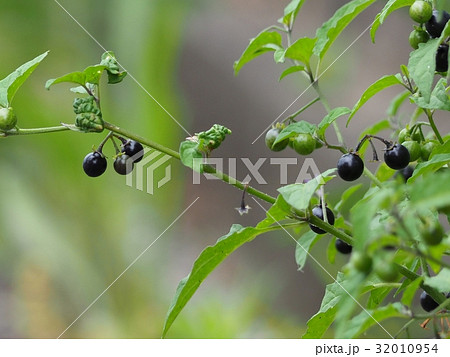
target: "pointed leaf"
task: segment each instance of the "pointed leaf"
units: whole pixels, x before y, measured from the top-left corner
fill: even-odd
[[[93,84],[98,85],[102,74],[103,72],[106,68],[106,66],[102,65],[96,65],[94,66],[90,66],[86,68],[83,72],[85,75],[85,79],[86,83],[90,83]]]
[[[411,202],[417,207],[421,209],[437,209],[450,206],[450,185],[448,184],[450,181],[450,172],[447,168],[447,170],[423,177],[423,180],[416,182],[410,186],[409,184]],[[432,160],[434,159],[438,162],[441,156],[448,164],[450,161],[450,153],[448,154],[441,154],[434,156]]]
[[[314,54],[316,54],[321,60],[331,45],[352,20],[377,0],[354,0],[347,3],[337,10],[334,15],[316,31],[317,42],[314,48]]]
[[[197,172],[203,172],[203,168],[202,163],[203,155],[198,149],[198,143],[191,141],[183,141],[180,145],[180,150],[179,148],[181,162],[186,166],[192,169]]]
[[[396,10],[397,10],[403,7],[409,6],[413,4],[415,0],[390,0],[385,6],[382,11],[378,14],[377,15],[372,25],[370,33],[372,41],[373,42],[375,42],[375,36],[377,31],[379,27],[390,14]]]
[[[0,81],[0,106],[5,107],[9,107],[17,91],[20,87],[33,72],[36,68],[48,54],[48,51],[27,62],[16,69],[16,70]]]
[[[306,263],[307,257],[308,259],[309,254],[308,254],[310,250],[320,238],[317,234],[310,230],[304,234],[298,239],[295,252],[295,256],[296,262],[298,266],[298,270],[302,270]]]
[[[344,280],[344,274],[339,271],[335,282],[326,286],[326,290],[319,310],[307,323],[307,332],[301,337],[304,339],[314,339],[321,338],[333,322],[337,311],[337,305],[345,291],[342,287],[342,284]]]
[[[236,76],[243,66],[255,58],[268,51],[274,51],[282,48],[282,39],[280,34],[276,32],[263,31],[254,38],[250,40],[250,43],[241,56],[234,64],[234,70]]]
[[[285,7],[284,11],[284,15],[280,22],[281,22],[291,27],[297,15],[305,0],[293,0]]]
[[[450,153],[446,153],[438,154],[433,155],[428,161],[419,163],[414,170],[413,175],[408,181],[408,183],[412,183],[416,181],[417,178],[421,177],[426,174],[437,171],[439,169],[450,162]],[[435,186],[438,187],[440,186]]]
[[[419,44],[419,48],[411,53],[409,60],[408,67],[411,77],[419,89],[421,95],[427,104],[430,100],[431,94],[431,88],[433,83],[435,72],[435,59],[437,50],[440,44],[440,39],[430,39],[428,42]]]
[[[439,291],[439,292],[447,294],[450,290],[450,269],[446,268],[443,268],[436,276],[430,277],[424,277],[424,284]]]
[[[281,74],[279,79],[280,81],[287,76],[293,73],[300,72],[305,70],[305,67],[303,66],[292,66],[283,71],[283,73]]]
[[[246,227],[236,224],[231,227],[229,233],[219,238],[215,245],[210,246],[203,250],[195,262],[189,275],[180,281],[172,303],[168,311],[165,322],[162,335],[164,337],[175,320],[181,311],[194,294],[201,284],[212,271],[233,252],[245,243],[249,242],[261,234],[274,230],[281,229],[278,224],[271,227],[269,225],[284,219],[289,212],[289,208],[281,197],[279,198],[267,213],[267,218],[259,223],[255,228],[251,227]]]
[[[310,63],[310,59],[313,53],[313,50],[317,40],[316,38],[310,38],[307,37],[299,39],[295,42],[286,50],[285,57],[296,60],[300,61],[308,67]]]
[[[402,84],[401,76],[399,74],[395,75],[388,75],[384,76],[378,80],[368,87],[359,100],[355,105],[352,110],[351,114],[347,122],[347,126],[353,117],[362,106],[371,98],[376,94],[385,89],[391,86],[395,85]]]
[[[330,111],[322,120],[318,127],[317,135],[321,138],[323,138],[328,127],[339,117],[350,113],[351,111],[349,108],[345,107],[339,107]]]
[[[65,82],[78,84],[81,85],[85,85],[86,81],[86,76],[84,72],[72,72],[67,74],[60,77],[54,79],[50,79],[46,82],[45,87],[48,90],[52,85]]]

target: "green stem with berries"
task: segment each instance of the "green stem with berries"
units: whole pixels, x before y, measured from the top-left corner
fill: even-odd
[[[440,143],[440,144],[444,144],[444,142],[441,135],[440,135],[439,131],[436,126],[434,121],[432,112],[428,109],[426,109],[424,110],[427,116],[431,127],[436,136],[436,137]]]

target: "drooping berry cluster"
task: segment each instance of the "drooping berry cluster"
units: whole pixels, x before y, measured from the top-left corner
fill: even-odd
[[[266,133],[265,142],[267,147],[274,152],[278,152],[284,150],[288,146],[295,150],[299,154],[305,156],[310,154],[322,146],[322,143],[318,140],[310,133],[306,132],[302,133],[295,133],[295,135],[288,133],[286,134],[282,132],[285,127],[284,123],[277,123]]]
[[[86,155],[83,161],[83,168],[86,174],[91,177],[97,177],[101,175],[106,171],[107,165],[107,160],[102,151],[103,150],[103,146],[108,139],[112,140],[116,149],[116,153],[113,166],[116,172],[121,175],[126,175],[132,172],[134,164],[142,160],[144,153],[143,147],[139,142],[132,140],[127,140],[120,137],[116,137],[122,142],[120,150],[117,146],[112,136],[108,135],[105,141],[101,143],[98,149]]]

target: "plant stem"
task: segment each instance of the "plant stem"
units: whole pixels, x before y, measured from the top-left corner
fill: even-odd
[[[325,231],[342,240],[346,243],[350,245],[354,245],[354,239],[350,236],[348,235],[344,232],[339,230],[335,227],[325,222],[319,218],[313,215],[309,215],[311,216],[308,219],[309,223],[310,223]]]
[[[382,184],[374,174],[366,167],[364,167],[364,174],[376,185],[381,188],[382,186]]]
[[[312,85],[319,97],[327,113],[331,113],[331,108],[319,85],[318,80],[312,80]],[[333,121],[333,125],[338,141],[341,146],[344,146],[344,141],[341,133],[336,121]]]
[[[57,132],[69,130],[70,129],[64,126],[53,126],[55,127],[34,128],[26,129],[16,128],[16,129],[5,132],[0,132],[0,137],[14,136],[23,135],[44,134],[47,133]]]
[[[296,112],[293,114],[287,117],[283,122],[291,120],[298,116],[300,114],[314,104],[318,101],[320,101],[320,98],[318,97],[311,101]]]
[[[431,110],[427,109],[426,108],[425,112],[429,120],[430,125],[432,128],[440,144],[444,144],[444,142],[435,124]]]

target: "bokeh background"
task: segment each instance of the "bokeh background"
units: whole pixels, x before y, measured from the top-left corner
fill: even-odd
[[[65,333],[62,338],[160,338],[165,316],[179,281],[188,274],[193,262],[202,249],[227,232],[232,223],[252,225],[264,217],[264,213],[254,202],[249,215],[240,217],[234,208],[239,205],[241,193],[223,182],[202,180],[202,185],[192,185],[192,172],[171,160],[172,180],[151,195],[126,185],[125,178],[115,174],[111,166],[103,176],[92,180],[81,169],[82,159],[105,135],[64,133],[0,139],[0,338],[56,338],[104,291],[145,248],[152,242],[198,197],[197,202],[113,285]],[[244,68],[238,77],[234,76],[232,66],[252,37],[278,19],[288,1],[260,0],[126,0],[60,0],[61,4],[107,49],[114,51],[122,65],[190,132],[205,130],[215,123],[226,125],[233,131],[216,155],[226,158],[248,157],[253,162],[262,157],[297,157],[293,152],[269,153],[261,139],[252,145],[253,141],[308,85],[301,77],[292,76],[281,82],[277,80],[284,67],[274,64],[270,54],[259,58]],[[168,334],[168,338],[298,338],[305,331],[306,321],[319,307],[329,277],[311,260],[303,271],[297,271],[294,255],[295,241],[280,231],[262,236],[238,250],[210,275],[179,317]],[[49,126],[73,121],[72,105],[73,97],[68,85],[54,86],[49,92],[44,89],[45,80],[97,63],[103,51],[54,1],[0,0],[0,78],[4,77],[21,64],[49,49],[50,54],[16,96],[14,103],[21,127]],[[406,10],[391,16],[379,31],[376,45],[372,45],[367,31],[320,80],[332,106],[353,106],[365,88],[382,75],[399,72],[399,64],[407,63],[409,52],[408,36],[412,25]],[[102,88],[102,108],[107,120],[175,149],[187,134],[128,76],[121,85]],[[309,36],[346,1],[340,0],[307,1],[297,21],[294,36]],[[367,105],[344,132],[348,146],[355,146],[358,134],[374,121],[384,118],[388,102],[398,91],[392,90],[380,94]],[[382,1],[368,10],[348,28],[331,49],[327,59],[329,64],[368,26],[383,5]],[[269,184],[256,187],[274,195],[279,184],[279,168],[265,163],[260,171]],[[334,275],[347,259],[339,256],[335,265],[328,264],[324,252],[330,238],[326,238],[313,249],[313,255]],[[312,155],[321,171],[334,166],[340,154],[321,149]],[[325,112],[318,104],[303,114],[302,118],[318,124]],[[348,185],[333,181],[327,188],[332,202]],[[315,96],[308,91],[285,114],[291,114]],[[249,173],[238,159],[237,178],[242,179]],[[366,337],[385,337],[380,329],[372,328]],[[388,330],[395,331],[402,325],[395,321],[383,324]],[[289,170],[289,180],[295,180],[300,168]],[[113,149],[107,146],[106,155],[113,156]],[[417,337],[428,333],[416,329]],[[368,166],[374,171],[378,164]]]

